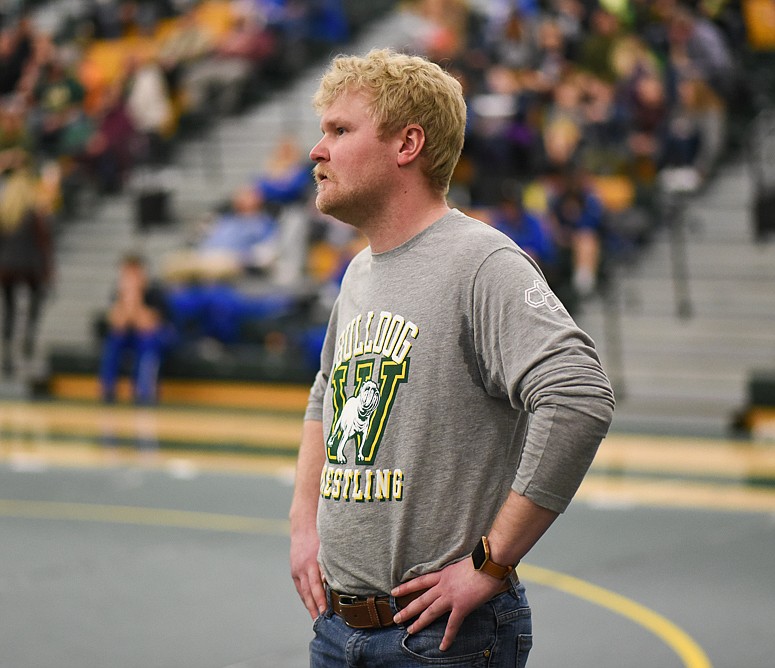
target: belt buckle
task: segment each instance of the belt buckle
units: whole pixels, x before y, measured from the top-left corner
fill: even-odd
[[[343,594],[338,594],[339,605],[352,605],[358,602],[358,597],[353,595]]]

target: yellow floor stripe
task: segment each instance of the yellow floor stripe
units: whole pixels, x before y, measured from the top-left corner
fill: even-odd
[[[0,515],[6,517],[124,524],[192,529],[219,532],[284,535],[289,534],[289,521],[281,520],[169,509],[75,503],[27,501],[0,499]]]
[[[520,578],[561,591],[604,608],[630,620],[651,632],[676,653],[686,668],[711,668],[711,662],[703,650],[688,634],[662,615],[628,598],[609,590],[569,575],[525,563],[519,567]]]

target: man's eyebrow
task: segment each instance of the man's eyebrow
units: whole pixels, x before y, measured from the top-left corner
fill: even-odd
[[[340,116],[333,116],[326,118],[321,119],[321,129],[324,127],[340,126],[349,125],[350,121],[347,120]]]

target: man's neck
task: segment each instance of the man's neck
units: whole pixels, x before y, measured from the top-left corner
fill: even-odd
[[[451,210],[445,199],[441,198],[426,202],[421,206],[409,206],[397,207],[397,210],[385,211],[379,220],[372,220],[366,229],[362,230],[368,240],[373,253],[380,253],[389,251],[405,243],[427,228]]]

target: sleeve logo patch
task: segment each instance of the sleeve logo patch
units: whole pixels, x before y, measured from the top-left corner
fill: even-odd
[[[534,308],[539,308],[544,305],[552,311],[556,311],[562,308],[562,304],[554,294],[545,282],[538,280],[534,280],[533,286],[525,290],[525,303]]]

